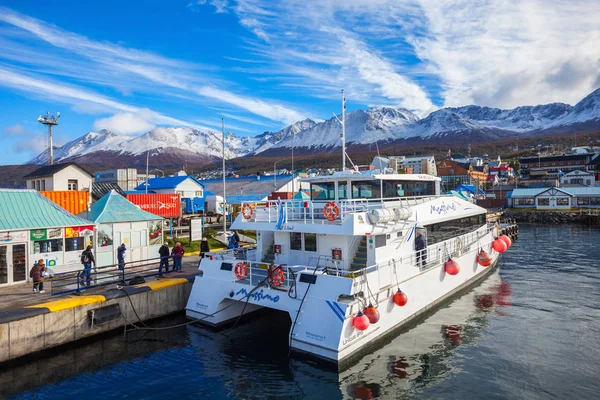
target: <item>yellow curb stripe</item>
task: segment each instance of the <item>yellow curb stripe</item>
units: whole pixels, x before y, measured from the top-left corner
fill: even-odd
[[[29,306],[24,307],[27,308],[48,308],[52,312],[57,312],[68,309],[75,308],[86,305],[105,302],[106,300],[105,296],[99,295],[92,295],[88,296],[76,296],[64,299],[52,301],[45,303]]]
[[[161,279],[157,281],[149,282],[139,285],[135,286],[144,286],[148,287],[152,290],[157,290],[186,283],[190,282],[185,278],[169,278],[165,279]]]

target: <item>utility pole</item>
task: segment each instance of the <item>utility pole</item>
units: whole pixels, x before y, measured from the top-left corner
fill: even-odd
[[[223,184],[223,213],[224,211],[223,220],[223,234],[226,239],[227,208],[226,195],[226,177],[225,154],[225,141],[224,122],[224,118],[222,118],[222,162]]]
[[[37,120],[48,127],[49,143],[49,165],[53,165],[54,161],[53,156],[53,149],[52,128],[53,125],[58,125],[58,119],[60,118],[60,114],[58,111],[55,116],[51,115],[47,111],[47,115],[43,117],[40,115]]]

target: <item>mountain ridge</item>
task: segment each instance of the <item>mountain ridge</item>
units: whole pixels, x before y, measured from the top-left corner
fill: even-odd
[[[472,105],[442,108],[421,119],[408,110],[394,107],[376,107],[365,110],[356,110],[346,113],[346,140],[349,148],[380,143],[388,146],[397,144],[403,147],[413,142],[424,143],[450,144],[468,141],[489,142],[512,138],[559,134],[580,130],[600,130],[600,87],[573,106],[563,103],[516,107],[512,110]],[[209,163],[221,158],[222,150],[221,133],[181,127],[159,127],[136,137],[120,136],[106,130],[90,132],[55,149],[54,154],[55,161],[83,161],[96,164],[110,163],[109,159],[120,159],[122,164],[143,165],[147,153],[155,166]],[[267,132],[254,136],[238,136],[231,132],[227,132],[226,159],[246,156],[271,156],[284,154],[293,148],[302,153],[329,152],[341,146],[341,124],[336,117],[321,122],[305,119],[275,132]],[[43,164],[48,161],[48,155],[47,150],[26,164]]]

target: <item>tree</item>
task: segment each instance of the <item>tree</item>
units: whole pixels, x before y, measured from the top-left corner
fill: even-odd
[[[521,168],[521,166],[519,161],[515,159],[516,160],[513,160],[509,161],[508,166],[514,169],[515,174],[519,172]]]

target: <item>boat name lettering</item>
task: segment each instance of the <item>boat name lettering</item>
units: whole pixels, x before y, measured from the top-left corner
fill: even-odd
[[[236,294],[236,296],[241,294],[250,298],[256,301],[260,301],[264,299],[269,300],[275,303],[279,301],[280,299],[279,295],[273,296],[269,294],[264,294],[262,289],[259,291],[254,293],[248,294],[247,290],[245,288],[241,288]]]
[[[361,331],[351,336],[346,339],[343,340],[343,345],[344,345],[353,341],[363,335],[364,335],[364,332]]]
[[[207,305],[203,304],[197,302],[196,305],[197,308],[202,309],[207,309],[208,307]]]
[[[294,225],[287,224],[283,224],[281,229],[284,230],[293,231],[294,229]]]
[[[456,211],[456,205],[454,204],[449,205],[442,202],[441,206],[431,205],[430,214],[433,214],[434,210],[438,214],[446,214],[450,211]]]
[[[310,332],[306,331],[305,333],[307,338],[323,342],[326,338],[326,336],[317,334]]]

